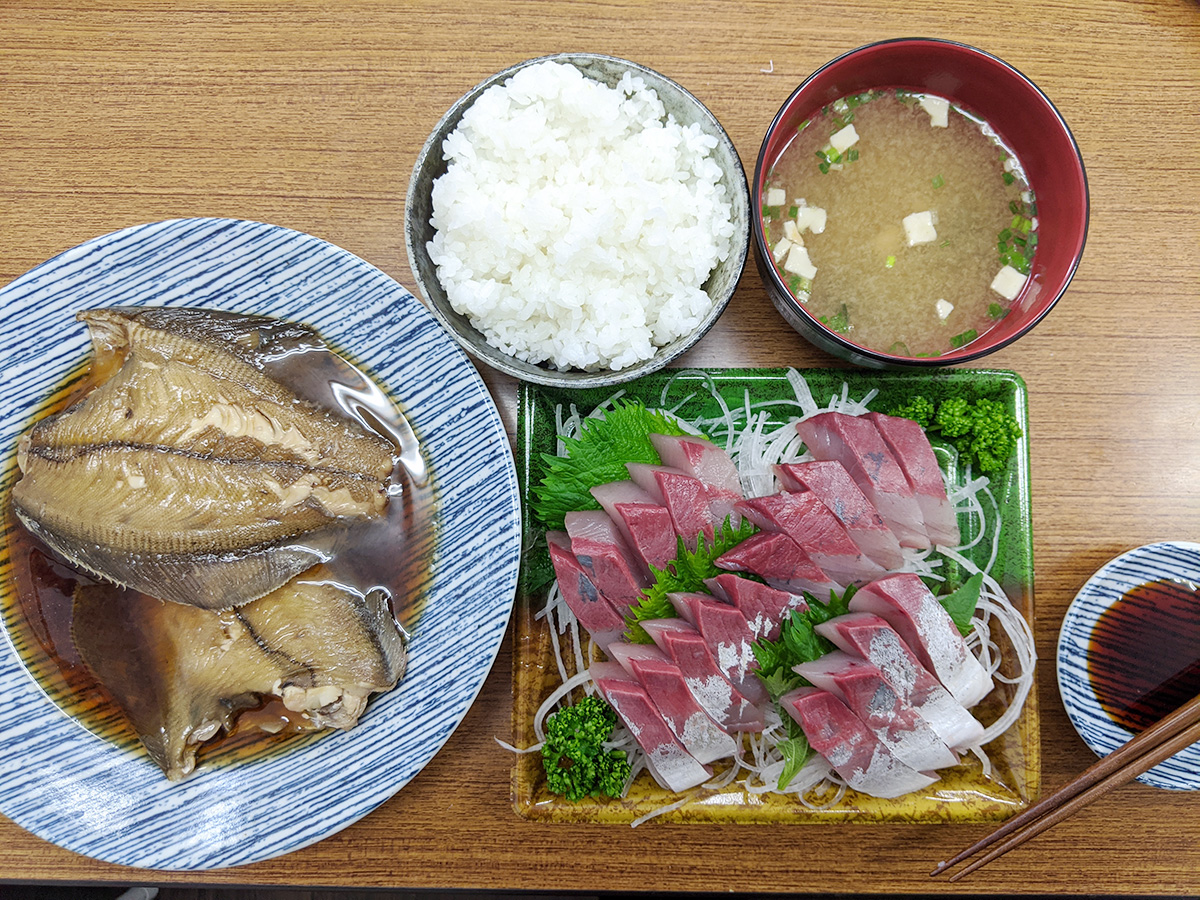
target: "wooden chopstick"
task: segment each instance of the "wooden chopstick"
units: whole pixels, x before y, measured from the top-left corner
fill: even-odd
[[[951,876],[950,881],[956,881],[1011,850],[1112,790],[1126,783],[1200,739],[1200,694],[1101,759],[1056,792],[1007,822],[989,835],[947,861],[941,862],[930,874],[934,877],[997,842],[1004,841],[983,857]]]

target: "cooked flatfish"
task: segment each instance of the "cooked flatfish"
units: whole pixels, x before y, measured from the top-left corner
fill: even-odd
[[[360,594],[326,577],[321,567],[238,609],[216,611],[166,602],[104,584],[77,587],[74,602],[74,641],[85,664],[115,697],[152,758],[174,782],[194,770],[197,751],[204,742],[231,730],[240,712],[260,705],[266,697],[277,697],[310,728],[348,728],[356,724],[370,694],[392,689],[405,671],[406,641],[390,612],[386,595],[381,590]]]
[[[106,580],[159,598],[215,609],[231,608],[261,597],[332,554],[348,523],[382,517],[397,447],[350,419],[301,398],[262,370],[272,355],[324,344],[307,326],[202,309],[115,308],[79,313],[91,332],[97,386],[64,412],[39,422],[21,441],[17,458],[23,475],[12,491],[14,511],[32,532],[71,563]]]

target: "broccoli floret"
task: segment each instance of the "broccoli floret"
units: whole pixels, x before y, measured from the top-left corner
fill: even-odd
[[[1014,451],[1022,432],[1016,419],[1001,402],[985,398],[972,401],[960,396],[948,398],[936,404],[920,395],[916,395],[904,405],[892,411],[891,415],[912,419],[953,445],[964,459],[972,460],[981,474],[991,475],[1003,470]]]
[[[631,769],[624,751],[604,749],[603,744],[611,735],[617,720],[616,714],[607,703],[596,697],[585,697],[575,704],[558,710],[546,719],[546,738],[541,752],[549,789],[573,802],[588,796],[621,797]]]
[[[928,428],[932,423],[936,409],[934,403],[921,395],[916,395],[910,399],[908,403],[891,411],[889,415],[910,419],[917,422],[924,428]]]

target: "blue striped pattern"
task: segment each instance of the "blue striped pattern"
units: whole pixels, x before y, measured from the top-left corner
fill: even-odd
[[[48,699],[22,665],[10,637],[0,643],[0,693],[5,697],[5,727],[0,730],[0,811],[31,832],[68,849],[109,862],[148,868],[194,870],[246,864],[293,851],[338,831],[368,813],[411,780],[450,737],[483,685],[505,632],[514,600],[520,545],[518,489],[511,452],[497,409],[468,359],[413,296],[384,273],[338,247],[283,227],[235,220],[191,219],[148,224],[101,237],[59,255],[0,290],[0,445],[6,470],[32,413],[89,352],[85,327],[73,320],[78,309],[126,304],[207,306],[307,322],[393,391],[418,433],[437,486],[440,508],[433,582],[411,643],[408,674],[397,689],[374,700],[356,730],[328,735],[274,758],[200,772],[173,786],[143,753],[119,750],[87,732]]]
[[[1102,709],[1091,685],[1087,669],[1087,653],[1091,635],[1101,614],[1131,589],[1152,581],[1178,579],[1200,584],[1200,544],[1188,542],[1160,542],[1132,550],[1107,563],[1086,583],[1071,604],[1061,626],[1057,654],[1057,666],[1059,690],[1068,715],[1081,738],[1099,756],[1107,755],[1133,736],[1132,732],[1113,722]],[[1200,742],[1151,769],[1137,780],[1157,787],[1181,790],[1200,790]]]

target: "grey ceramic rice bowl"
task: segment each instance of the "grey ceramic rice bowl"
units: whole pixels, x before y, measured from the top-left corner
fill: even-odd
[[[621,384],[663,368],[697,343],[716,322],[734,293],[746,262],[749,245],[749,192],[745,172],[733,143],[715,117],[693,95],[674,82],[648,68],[623,59],[587,53],[566,53],[524,61],[484,80],[461,97],[439,121],[422,148],[415,164],[406,199],[405,237],[411,268],[420,294],[437,319],[470,354],[495,369],[526,381],[552,386],[585,388]],[[490,87],[504,83],[522,68],[547,61],[571,64],[588,77],[612,88],[628,71],[656,92],[667,112],[683,127],[697,122],[704,132],[718,139],[712,155],[722,171],[721,181],[731,202],[734,231],[730,252],[712,271],[702,288],[713,300],[712,308],[694,330],[657,349],[653,357],[620,370],[560,370],[548,364],[533,365],[492,346],[468,318],[453,309],[426,246],[434,235],[432,194],[434,181],[447,171],[442,142],[457,128],[466,110]]]

